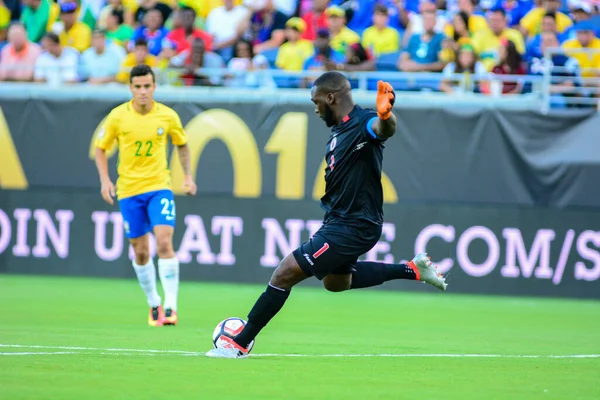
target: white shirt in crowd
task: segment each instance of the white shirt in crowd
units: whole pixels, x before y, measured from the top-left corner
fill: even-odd
[[[274,2],[275,8],[284,14],[288,16],[292,16],[295,14],[298,2],[298,0],[274,0]]]
[[[81,59],[81,75],[85,78],[102,78],[115,77],[119,71],[122,60],[126,57],[126,52],[123,47],[110,42],[106,44],[103,54],[98,54],[95,48],[90,48],[83,52]]]
[[[206,22],[206,31],[213,36],[215,45],[216,44],[222,43],[234,38],[237,36],[237,28],[241,22],[245,19],[249,12],[247,8],[240,6],[233,7],[230,11],[227,11],[225,7],[221,6],[214,9],[208,15]]]
[[[79,80],[78,71],[78,67],[79,55],[78,51],[70,47],[63,47],[60,56],[56,57],[45,50],[38,58],[35,65],[34,75],[34,79],[45,79],[47,83],[54,85],[58,85],[64,82],[71,82]]]

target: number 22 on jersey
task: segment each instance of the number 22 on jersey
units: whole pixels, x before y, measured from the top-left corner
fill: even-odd
[[[136,149],[135,156],[139,157],[141,156],[145,156],[149,157],[153,155],[151,152],[153,144],[153,142],[151,141],[147,141],[144,143],[141,141],[136,141],[135,143]]]

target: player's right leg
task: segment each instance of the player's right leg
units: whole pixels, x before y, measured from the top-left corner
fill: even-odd
[[[219,348],[210,350],[206,354],[207,357],[216,358],[245,358],[248,353],[247,347],[258,334],[281,309],[289,296],[291,288],[308,277],[298,264],[294,255],[291,254],[284,258],[274,272],[266,289],[261,295],[256,302],[248,315],[248,321],[242,332],[235,337],[233,348]]]
[[[234,342],[239,346],[235,348],[221,348],[211,350],[205,355],[216,358],[243,358],[248,354],[247,347],[258,334],[281,309],[288,297],[293,286],[312,276],[322,279],[333,271],[356,261],[357,256],[339,254],[327,240],[323,234],[328,228],[321,228],[308,242],[304,243],[297,249],[283,260],[273,274],[266,290],[261,295],[248,315],[248,321],[242,332],[235,337]]]
[[[156,270],[153,261],[150,256],[149,245],[149,237],[150,225],[146,211],[146,198],[142,195],[121,199],[119,202],[120,209],[123,217],[126,234],[135,253],[135,257],[132,263],[135,272],[140,285],[145,293],[150,310],[149,309],[148,324],[151,326],[163,326],[163,311],[161,305],[161,299],[157,291],[156,278]]]
[[[173,237],[176,221],[176,208],[172,190],[159,190],[148,194],[147,214],[155,236],[157,249],[158,261],[158,272],[164,293],[164,325],[176,325],[178,322],[177,307],[177,303],[179,287],[179,262],[176,256],[173,246]]]

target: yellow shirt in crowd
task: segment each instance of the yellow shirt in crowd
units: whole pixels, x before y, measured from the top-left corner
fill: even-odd
[[[121,199],[154,191],[171,189],[170,172],[168,166],[168,135],[173,144],[179,146],[187,144],[187,136],[184,131],[180,118],[174,110],[160,103],[154,102],[152,110],[148,114],[142,115],[136,112],[133,107],[132,100],[113,109],[106,119],[96,141],[96,146],[106,151],[111,148],[116,139],[118,143],[119,155],[117,189],[117,198]]]
[[[500,46],[500,40],[505,39],[513,42],[518,52],[521,54],[525,54],[525,45],[522,33],[514,29],[506,28],[500,36],[496,36],[492,31],[488,29],[479,32],[473,37],[472,44],[481,61],[489,72],[498,62],[498,53]]]
[[[591,53],[589,54],[577,52],[571,52],[565,51],[566,54],[578,61],[579,66],[582,70],[581,75],[583,77],[593,77],[598,76],[598,73],[594,71],[585,71],[586,68],[591,68],[600,69],[600,53]],[[563,43],[562,47],[566,50],[571,49],[582,49],[583,47],[577,39],[570,39]],[[600,38],[594,38],[586,48],[591,49],[600,49]]]
[[[60,41],[61,46],[68,46],[76,49],[81,53],[87,49],[91,46],[91,39],[92,33],[90,28],[84,22],[78,21],[73,25],[69,31],[64,31],[59,35]]]
[[[541,26],[543,18],[547,11],[542,7],[538,7],[529,11],[521,20],[520,25],[527,30],[529,37],[533,37],[541,32]],[[563,32],[573,24],[571,19],[566,15],[561,12],[556,12],[556,17],[557,29],[559,33]]]
[[[331,48],[335,51],[344,54],[347,46],[356,43],[360,42],[360,37],[357,33],[346,27],[344,27],[339,33],[331,38],[330,43]]]
[[[471,34],[475,34],[480,31],[484,30],[489,29],[487,22],[484,16],[476,15],[470,15],[468,22],[468,30]],[[449,23],[444,27],[444,33],[447,37],[452,38],[454,37],[454,29],[453,25]]]
[[[166,4],[175,9],[178,3],[191,8],[195,10],[198,17],[205,19],[212,10],[216,8],[224,5],[223,0],[159,0],[159,2]],[[124,7],[133,12],[135,12],[139,6],[137,0],[122,0]],[[238,6],[242,4],[242,0],[233,0],[234,6]]]
[[[302,71],[305,60],[314,54],[314,47],[311,41],[305,39],[301,39],[294,43],[289,42],[282,44],[278,51],[276,61],[275,63],[278,68],[289,71]]]
[[[393,53],[399,51],[400,41],[400,37],[398,31],[392,28],[388,27],[380,31],[375,27],[373,26],[366,29],[363,33],[362,44],[365,49],[370,49],[377,58],[382,54]]]
[[[137,65],[134,53],[129,53],[125,58],[122,63],[119,72],[117,73],[116,80],[121,83],[129,83],[130,70]],[[155,67],[158,66],[158,62],[157,58],[151,55],[147,55],[143,63],[151,67]]]

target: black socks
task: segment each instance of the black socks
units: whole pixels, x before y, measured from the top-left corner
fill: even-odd
[[[268,323],[281,309],[289,296],[290,291],[285,290],[274,287],[269,284],[265,290],[258,299],[248,315],[248,321],[243,330],[233,341],[246,349],[249,344]]]
[[[365,288],[380,285],[385,282],[390,280],[401,279],[414,280],[416,279],[416,275],[413,269],[406,264],[388,264],[376,262],[358,262],[355,267],[356,271],[353,273],[352,278],[351,289]]]

